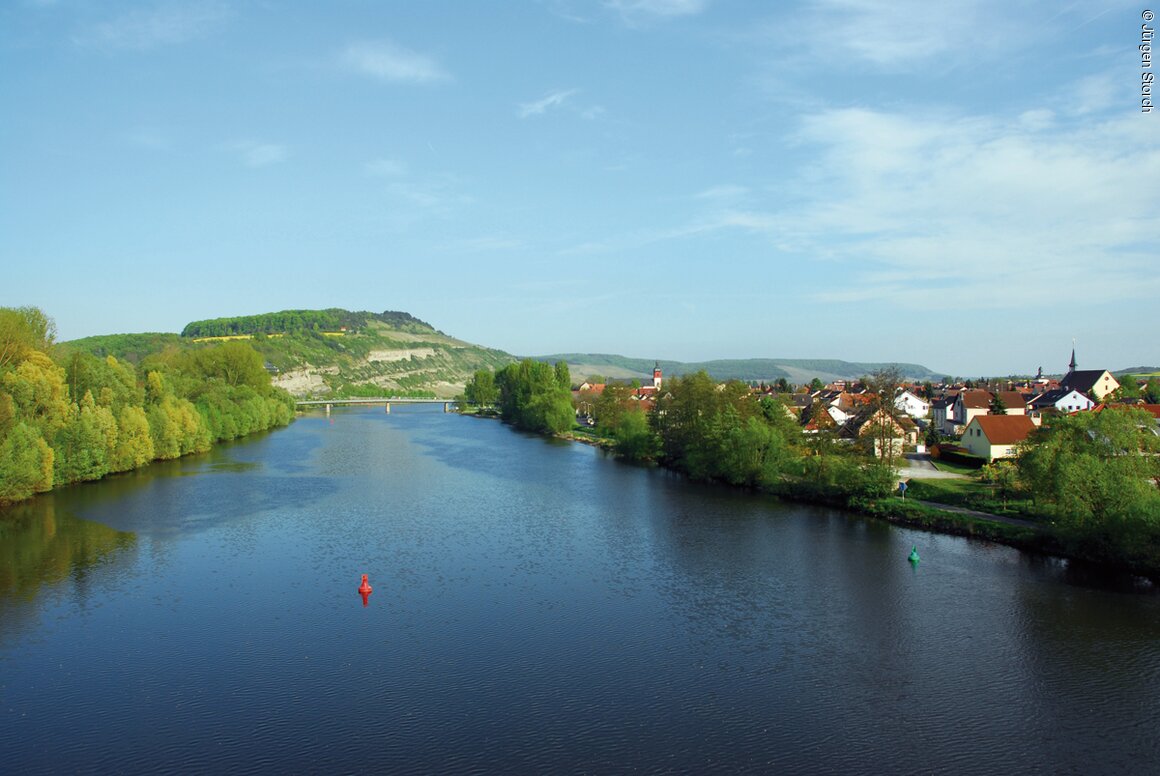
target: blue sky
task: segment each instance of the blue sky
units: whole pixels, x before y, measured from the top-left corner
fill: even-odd
[[[1156,303],[1160,296],[1160,115],[1141,113],[1141,25],[1147,2],[954,2],[843,0],[779,4],[730,0],[548,0],[520,2],[6,0],[0,11],[0,306],[37,305],[57,320],[60,340],[107,333],[180,330],[190,320],[294,308],[403,309],[463,339],[522,355],[580,350],[669,359],[784,357],[913,362],[963,376],[1064,370],[1075,337],[1081,369],[1160,364]]]

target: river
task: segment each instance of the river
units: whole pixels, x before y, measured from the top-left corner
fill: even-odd
[[[0,513],[0,762],[7,773],[835,773],[1154,773],[1160,760],[1160,596],[1139,579],[1109,579],[1002,546],[903,529],[834,510],[783,504],[763,496],[688,483],[665,471],[620,464],[594,448],[524,435],[494,421],[400,407],[306,415],[287,428],[193,457],[48,495]],[[356,589],[364,572],[374,588],[365,606]],[[913,544],[922,556],[917,566],[906,561]]]

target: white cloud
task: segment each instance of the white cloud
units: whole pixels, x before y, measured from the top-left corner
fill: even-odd
[[[396,45],[388,41],[351,43],[340,55],[340,63],[350,71],[385,81],[409,83],[426,83],[449,80],[449,74],[432,58]]]
[[[544,114],[548,109],[562,106],[572,95],[576,94],[576,89],[556,91],[534,102],[523,103],[518,106],[517,114],[521,119]]]
[[[211,0],[200,2],[175,3],[169,2],[149,8],[142,8],[129,12],[107,22],[100,23],[77,34],[74,39],[78,44],[109,49],[149,50],[169,45],[179,44],[201,36],[230,16],[231,10],[222,3]]]

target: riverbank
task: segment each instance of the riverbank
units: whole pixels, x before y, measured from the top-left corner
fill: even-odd
[[[1160,552],[1151,557],[1146,550],[1128,558],[1114,555],[1100,538],[1065,534],[1049,523],[987,513],[952,505],[904,498],[894,495],[879,497],[851,496],[838,487],[786,478],[775,488],[760,488],[756,490],[789,502],[837,507],[868,518],[883,520],[900,526],[1002,544],[1032,554],[1059,558],[1108,570],[1146,578],[1153,583],[1160,583]],[[559,439],[586,444],[613,454],[617,443],[582,429],[549,435]],[[497,413],[463,413],[501,419]],[[730,487],[737,487],[721,482],[716,483]]]

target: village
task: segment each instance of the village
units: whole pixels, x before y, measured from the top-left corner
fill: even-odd
[[[1149,412],[1156,421],[1152,432],[1160,436],[1160,402],[1146,388],[1155,384],[1133,376],[1124,385],[1108,369],[1078,370],[1074,349],[1066,372],[1060,377],[1045,376],[1041,367],[1034,378],[924,383],[897,382],[893,404],[882,402],[873,387],[865,382],[838,380],[825,385],[816,379],[811,385],[791,386],[784,379],[771,384],[760,382],[749,387],[755,400],[768,397],[781,400],[804,434],[828,434],[852,444],[863,443],[879,457],[901,458],[905,454],[943,456],[961,463],[981,465],[1016,456],[1017,447],[1050,416],[1102,411],[1108,407],[1129,406]],[[610,383],[586,381],[572,388],[579,421],[585,425],[596,425],[595,405]],[[625,394],[645,412],[652,411],[665,379],[658,363],[649,382],[632,381]]]

